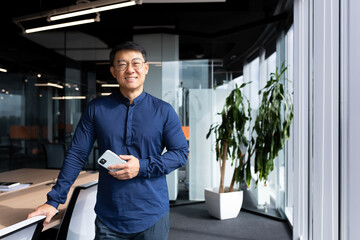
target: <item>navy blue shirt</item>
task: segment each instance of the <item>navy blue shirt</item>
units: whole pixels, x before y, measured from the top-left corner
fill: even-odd
[[[65,202],[68,191],[86,162],[95,140],[97,140],[100,155],[108,149],[119,155],[132,155],[140,159],[140,170],[137,177],[127,180],[119,180],[111,176],[105,168],[100,167],[97,200],[95,211],[98,216],[109,228],[122,233],[135,233],[145,230],[157,222],[169,209],[169,203],[168,192],[165,175],[178,168],[185,165],[188,155],[188,146],[177,115],[171,105],[144,92],[134,100],[133,104],[119,92],[108,96],[95,99],[88,104],[76,129],[71,146],[65,158],[63,167],[59,175],[57,183],[47,195],[48,199],[47,203],[57,208],[59,204]],[[161,155],[165,147],[167,152]]]

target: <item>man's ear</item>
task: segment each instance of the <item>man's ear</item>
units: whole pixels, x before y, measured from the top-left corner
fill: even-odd
[[[110,71],[113,77],[116,79],[116,73],[115,75],[116,72],[114,67],[112,65],[110,68]]]
[[[149,65],[147,61],[144,66],[145,66],[145,74],[147,74],[149,70]]]

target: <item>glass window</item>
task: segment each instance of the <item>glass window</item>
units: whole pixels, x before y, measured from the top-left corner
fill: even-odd
[[[294,157],[293,153],[294,147],[294,134],[291,135],[289,140],[286,145],[285,154],[286,154],[285,171],[285,202],[283,212],[284,210],[285,214],[291,225],[293,224],[293,199],[294,195],[293,191],[294,179],[293,181],[294,173]],[[286,77],[290,80],[287,86],[290,93],[294,92],[293,86],[292,82],[294,78],[293,71],[294,67],[293,62],[294,64],[293,46],[294,48],[293,29],[293,25],[289,30],[286,35],[286,59],[288,68]],[[293,133],[294,131],[294,124],[292,124],[291,131]]]

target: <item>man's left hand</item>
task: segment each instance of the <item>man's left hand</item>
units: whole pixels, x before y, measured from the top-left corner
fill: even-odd
[[[131,179],[137,176],[139,172],[140,168],[140,164],[139,159],[135,157],[132,155],[119,155],[121,159],[128,161],[126,162],[128,163],[113,165],[108,167],[108,169],[119,169],[116,171],[109,171],[109,174],[116,178],[120,180],[124,180]]]

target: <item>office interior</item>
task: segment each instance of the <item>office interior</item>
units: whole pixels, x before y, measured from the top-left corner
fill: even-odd
[[[358,45],[360,39],[359,18],[360,3],[356,0],[196,0],[192,1],[150,0],[135,1],[135,5],[86,15],[95,19],[92,23],[26,34],[25,30],[49,24],[46,13],[72,6],[101,2],[97,1],[73,1],[30,0],[21,2],[7,1],[3,3],[1,19],[2,31],[0,41],[0,173],[23,168],[59,169],[62,158],[70,144],[77,124],[86,105],[93,99],[118,91],[118,85],[109,72],[109,53],[112,47],[124,41],[135,41],[147,50],[150,69],[144,85],[145,91],[170,103],[177,113],[188,141],[190,153],[186,166],[167,175],[170,204],[195,207],[204,202],[204,188],[218,186],[220,172],[214,149],[214,139],[205,139],[209,127],[220,120],[217,113],[221,111],[226,97],[234,87],[252,81],[243,90],[252,107],[252,114],[256,114],[260,99],[258,93],[265,85],[270,75],[285,62],[287,67],[285,88],[289,91],[295,108],[290,137],[276,159],[267,182],[256,185],[257,176],[252,174],[250,187],[239,184],[244,193],[243,211],[267,219],[284,222],[291,233],[291,239],[357,239],[360,233],[356,225],[360,220],[360,192],[357,187],[358,141],[360,113],[357,106],[360,101],[357,60],[360,56]],[[96,143],[83,170],[96,171],[99,154]],[[230,175],[226,180],[227,185],[232,180]],[[229,161],[227,169],[233,168]]]

